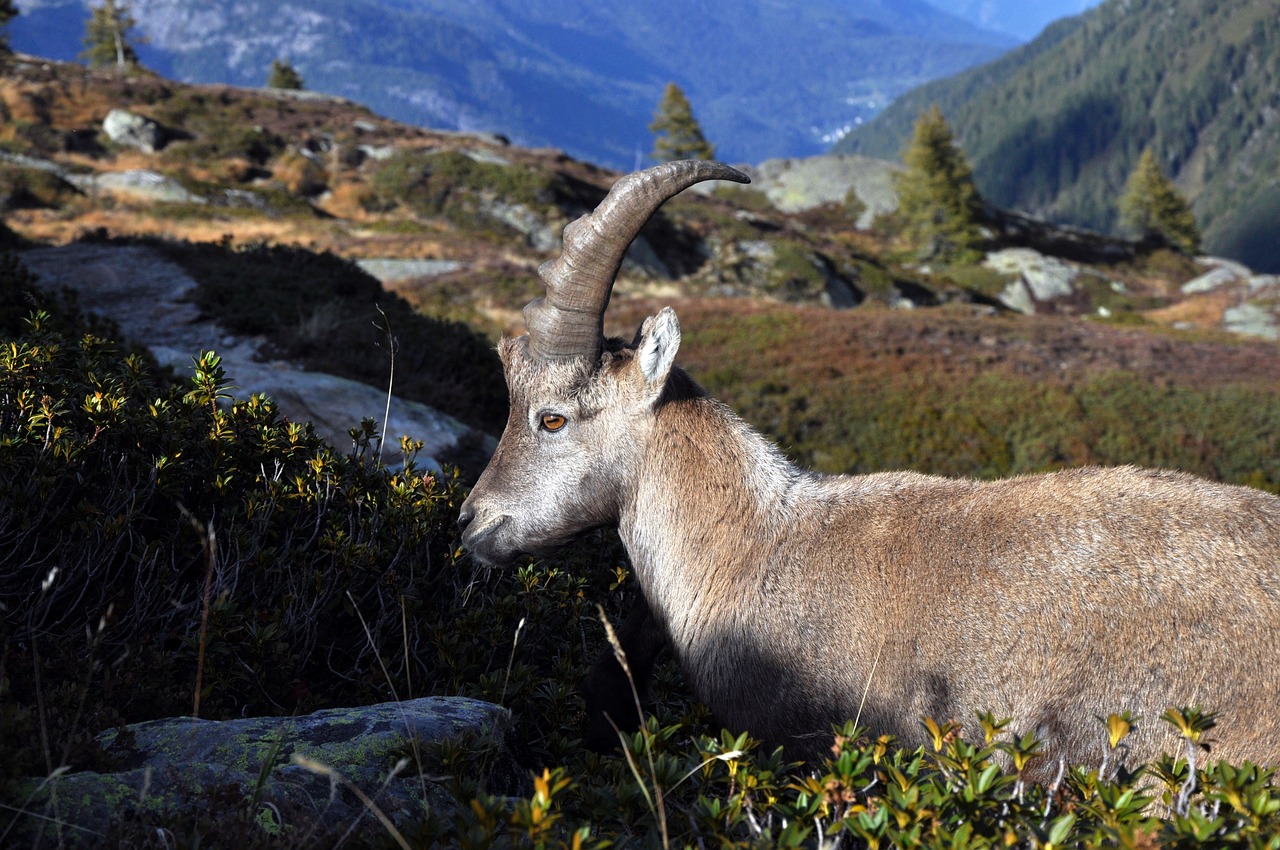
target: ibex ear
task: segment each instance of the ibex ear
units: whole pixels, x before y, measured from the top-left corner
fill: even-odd
[[[646,384],[652,387],[662,387],[672,367],[681,341],[681,333],[678,320],[673,309],[665,306],[657,315],[646,319],[637,335],[636,346],[636,360],[641,374]]]

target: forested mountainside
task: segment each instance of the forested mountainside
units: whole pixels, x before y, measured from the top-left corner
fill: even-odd
[[[1227,0],[1210,4],[1189,0],[1111,0],[1084,15],[1057,23],[1033,42],[989,64],[905,94],[875,120],[853,132],[836,146],[838,151],[892,157],[899,152],[916,116],[931,104],[939,104],[972,162],[979,188],[991,202],[1055,220],[1110,231],[1117,222],[1116,200],[1144,147],[1152,146],[1162,166],[1191,200],[1208,250],[1271,271],[1280,269],[1280,99],[1280,2],[1276,0]]]
[[[981,27],[1005,33],[1026,41],[1035,38],[1048,25],[1058,19],[1078,14],[1097,4],[1097,0],[929,0],[932,4]]]
[[[440,129],[496,132],[526,146],[553,146],[602,165],[630,169],[652,149],[649,123],[667,82],[684,87],[721,159],[744,162],[822,152],[842,129],[868,117],[909,88],[990,59],[1017,43],[1012,38],[982,30],[919,0],[816,0],[800,4],[718,1],[693,3],[658,0],[643,3],[523,2],[504,0],[318,0],[301,5],[261,0],[137,0],[131,4],[139,32],[150,41],[138,48],[144,64],[164,75],[191,82],[262,85],[272,60],[285,57],[300,71],[309,89],[348,97],[399,121]],[[9,26],[14,49],[64,61],[79,53],[89,0],[19,0],[20,16]]]

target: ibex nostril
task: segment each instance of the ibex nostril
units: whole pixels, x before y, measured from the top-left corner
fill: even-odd
[[[474,519],[475,513],[471,507],[464,505],[459,514],[456,524],[459,532],[464,532]]]

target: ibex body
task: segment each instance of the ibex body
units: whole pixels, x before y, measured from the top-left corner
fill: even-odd
[[[1212,483],[1179,473],[1133,469],[1081,469],[988,483],[908,473],[823,477],[797,468],[674,365],[680,328],[670,308],[647,320],[632,345],[603,340],[599,327],[623,250],[663,199],[700,179],[746,179],[718,163],[673,163],[623,179],[601,206],[566,232],[565,256],[543,269],[549,295],[526,309],[530,334],[500,344],[511,401],[511,414],[496,454],[462,509],[465,545],[478,559],[495,564],[561,544],[592,527],[617,525],[654,620],[668,637],[691,687],[723,723],[811,757],[829,748],[831,725],[857,716],[874,730],[917,741],[921,716],[972,724],[977,709],[1012,718],[1017,732],[1036,731],[1054,757],[1097,764],[1106,743],[1102,717],[1126,710],[1142,718],[1129,742],[1132,756],[1147,758],[1178,744],[1158,717],[1167,707],[1199,704],[1222,711],[1213,755],[1280,763],[1280,499],[1255,490]]]

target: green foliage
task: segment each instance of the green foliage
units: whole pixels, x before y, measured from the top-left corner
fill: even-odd
[[[951,130],[939,109],[935,106],[918,117],[911,142],[903,155],[907,169],[893,175],[905,232],[924,257],[950,257],[968,253],[980,238],[977,222],[982,203],[973,183],[971,170],[963,154],[955,144]]]
[[[286,59],[273,59],[271,64],[266,82],[268,88],[292,90],[301,90],[305,88],[304,81],[299,72]]]
[[[1163,172],[1156,160],[1152,149],[1148,147],[1144,150],[1119,202],[1121,226],[1140,239],[1158,239],[1175,246],[1187,254],[1196,254],[1199,250],[1200,236],[1190,206]]]
[[[370,211],[383,212],[402,206],[423,217],[443,217],[452,224],[470,232],[510,235],[513,230],[494,215],[493,202],[522,205],[531,209],[549,211],[561,197],[573,193],[558,175],[532,167],[494,162],[453,150],[433,152],[401,150],[376,167],[369,176],[369,193],[365,205]]]
[[[131,31],[138,23],[133,16],[131,4],[122,0],[102,0],[99,5],[92,6],[82,42],[86,49],[79,54],[93,68],[113,66],[120,71],[139,65],[135,45],[143,42],[141,38],[131,35]]]
[[[700,125],[693,114],[691,105],[682,89],[673,82],[669,82],[659,103],[653,120],[649,127],[656,137],[650,158],[658,162],[691,159],[711,160],[715,155],[715,147],[707,141]]]

